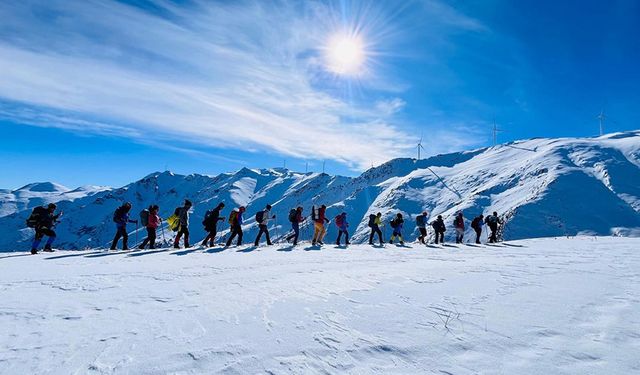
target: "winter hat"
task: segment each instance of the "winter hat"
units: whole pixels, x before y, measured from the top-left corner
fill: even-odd
[[[49,203],[48,206],[49,209],[55,209],[57,207],[56,204],[52,203]]]
[[[192,206],[192,202],[190,200],[186,199],[185,198],[184,205],[186,206],[190,206],[188,207]]]
[[[267,210],[271,210],[272,206],[269,204],[267,204],[266,207]]]

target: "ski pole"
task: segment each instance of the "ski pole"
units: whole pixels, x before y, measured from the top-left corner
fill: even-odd
[[[138,220],[136,220],[136,240],[135,242],[137,247],[138,245]]]
[[[166,248],[167,244],[164,232],[164,225],[162,219],[160,219],[160,223],[162,234],[163,239],[163,243]]]

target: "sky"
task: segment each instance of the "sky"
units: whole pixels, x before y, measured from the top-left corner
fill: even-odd
[[[640,128],[640,37],[640,2],[636,1],[431,0],[397,1],[307,1],[25,0],[0,2],[0,156],[4,162],[0,179],[0,188],[13,189],[34,181],[54,181],[70,187],[85,185],[122,186],[155,171],[214,174],[248,168],[286,167],[298,171],[325,171],[332,174],[355,175],[395,157],[416,157],[416,146],[422,137],[423,156],[491,146],[494,120],[501,131],[498,142],[537,137],[587,137],[599,134],[597,115],[604,109],[606,133]]]

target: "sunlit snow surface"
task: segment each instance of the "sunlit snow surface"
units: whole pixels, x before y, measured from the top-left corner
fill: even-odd
[[[118,252],[96,251],[41,253],[34,256],[18,253],[0,253],[0,374],[98,374],[299,373],[408,374],[633,374],[640,370],[640,239],[580,237],[522,240],[491,246],[456,246],[438,247],[385,245],[383,249],[360,244],[343,249],[329,244],[319,249],[304,243],[294,248],[287,246],[228,248]]]

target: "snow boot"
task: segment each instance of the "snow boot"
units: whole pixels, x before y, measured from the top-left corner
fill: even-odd
[[[43,250],[43,251],[48,252],[53,252],[53,248],[52,250],[51,245],[45,245],[44,249]]]
[[[34,255],[38,253],[37,249],[33,248],[31,250],[31,254]]]

